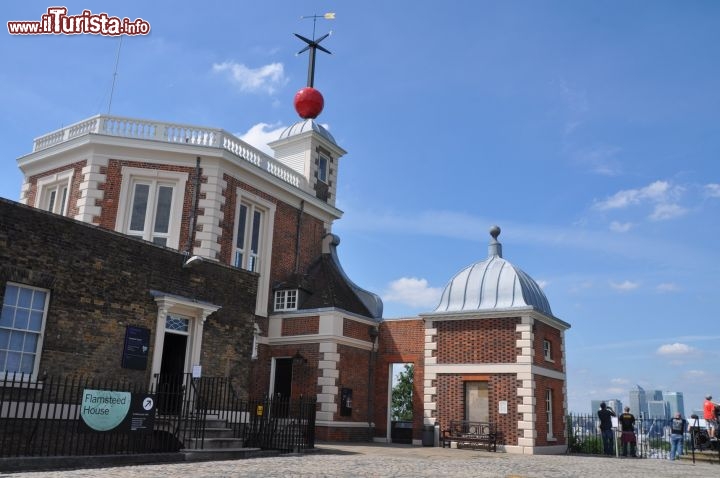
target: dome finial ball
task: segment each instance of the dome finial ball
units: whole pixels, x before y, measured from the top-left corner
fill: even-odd
[[[492,237],[497,240],[497,238],[499,235],[501,231],[500,227],[496,225],[495,225],[491,227],[489,232]]]

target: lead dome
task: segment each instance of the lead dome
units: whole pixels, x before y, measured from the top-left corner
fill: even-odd
[[[550,317],[553,316],[548,300],[539,285],[526,273],[502,257],[502,245],[497,239],[501,229],[494,225],[490,230],[491,239],[488,248],[488,259],[469,265],[455,275],[446,286],[442,294],[440,302],[434,312],[441,313],[519,309],[531,308]]]

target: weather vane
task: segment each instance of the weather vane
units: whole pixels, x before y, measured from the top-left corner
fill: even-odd
[[[301,16],[301,19],[313,18],[313,27],[312,40],[300,35],[296,33],[294,35],[308,45],[297,53],[297,56],[309,50],[309,60],[307,86],[296,93],[294,101],[295,108],[300,117],[306,119],[310,118],[314,119],[319,115],[323,108],[324,104],[324,100],[321,93],[314,88],[315,54],[318,49],[329,54],[333,54],[328,50],[319,44],[331,34],[331,31],[315,40],[315,26],[318,18],[322,18],[330,20],[335,19],[335,13],[326,13],[322,15]]]
[[[332,34],[332,30],[316,40],[315,37],[316,18],[335,19],[335,13],[326,13],[322,15],[301,16],[301,19],[313,18],[313,29],[312,40],[306,38],[296,33],[295,36],[305,42],[307,46],[298,52],[297,55],[301,54],[310,49],[309,58],[308,76],[307,87],[314,87],[315,54],[317,49],[332,55],[330,51],[319,45],[323,40]]]

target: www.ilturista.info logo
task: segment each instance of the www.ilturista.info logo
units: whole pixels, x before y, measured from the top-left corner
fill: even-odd
[[[64,35],[87,34],[116,36],[121,35],[147,35],[150,31],[150,24],[141,18],[133,20],[111,16],[105,13],[94,14],[89,10],[84,10],[80,15],[67,15],[67,7],[51,7],[47,9],[47,13],[42,15],[40,21],[7,21],[8,33],[15,35],[26,35],[59,34]]]

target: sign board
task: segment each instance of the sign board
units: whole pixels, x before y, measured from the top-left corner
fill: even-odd
[[[508,412],[508,402],[506,401],[499,401],[498,404],[498,413],[501,414],[507,414]]]
[[[150,330],[146,328],[131,326],[127,326],[126,331],[123,349],[122,364],[123,368],[138,370],[147,370],[150,335]]]
[[[262,416],[263,414],[264,409],[263,405],[257,405],[256,410],[256,415],[258,416]]]
[[[153,429],[156,406],[156,400],[154,394],[135,393],[116,391],[85,389],[82,398],[80,414],[85,430],[99,432],[117,431],[122,432],[149,432]]]

